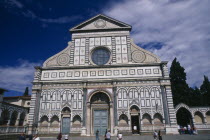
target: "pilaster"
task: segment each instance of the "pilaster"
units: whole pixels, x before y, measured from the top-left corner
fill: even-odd
[[[116,46],[115,37],[113,35],[112,40],[112,63],[115,64],[116,64]]]
[[[118,125],[117,122],[118,124],[117,111],[117,92],[116,94],[117,90],[117,87],[113,86],[113,90],[114,102],[114,110],[113,108],[114,114],[114,119],[115,117],[114,121],[114,125],[117,126]],[[115,82],[114,85],[116,84]]]
[[[20,114],[21,113],[18,113],[17,118],[15,124],[15,126],[19,126]]]
[[[38,115],[39,111],[38,113],[39,106],[40,94],[39,92],[41,91],[37,90],[34,90],[32,89],[31,101],[30,106],[30,110],[28,118],[29,125],[29,129],[28,134],[32,134],[33,128],[35,125],[35,123],[38,123]]]

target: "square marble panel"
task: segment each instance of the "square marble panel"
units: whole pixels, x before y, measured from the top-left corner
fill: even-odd
[[[85,55],[85,47],[80,47],[80,55]]]
[[[158,68],[154,68],[153,71],[154,74],[159,74],[159,69]]]
[[[112,71],[111,70],[107,70],[106,72],[106,76],[111,76],[112,75]]]
[[[126,37],[126,36],[122,37],[121,38],[121,44],[127,44]]]
[[[122,45],[122,53],[127,53],[127,45]]]
[[[80,46],[85,46],[85,40],[86,42],[85,38],[82,38],[81,41]]]
[[[95,42],[94,38],[90,38],[89,43],[90,46],[94,46],[94,42]]]
[[[117,64],[118,63],[122,63],[122,61],[121,54],[117,54],[116,57]]]
[[[119,71],[120,70],[114,70],[113,72],[115,76],[118,76],[120,74]]]
[[[129,71],[130,75],[135,75],[135,69],[130,69]]]
[[[95,45],[100,45],[100,38],[95,38]]]
[[[116,53],[119,54],[121,53],[121,45],[116,45]]]
[[[122,75],[127,75],[127,70],[121,70]]]
[[[51,74],[51,78],[56,78],[57,76],[57,72],[52,72]]]
[[[80,60],[79,56],[75,56],[74,59],[74,63],[75,65],[79,65],[80,61]]]
[[[145,69],[145,73],[147,74],[151,74],[151,69]]]
[[[124,63],[128,63],[128,55],[126,54],[122,54],[122,62]]]
[[[74,72],[70,71],[67,71],[67,77],[72,77],[72,73]]]
[[[75,39],[75,46],[80,46],[80,39]]]
[[[74,74],[75,77],[79,77],[80,75],[80,71],[75,71]]]
[[[65,72],[59,72],[59,77],[65,77]]]
[[[101,45],[106,45],[106,37],[102,37],[101,40]]]
[[[88,75],[88,71],[83,71],[82,73],[83,77],[87,77]]]
[[[44,78],[49,78],[49,72],[45,72],[44,74]]]
[[[85,56],[80,56],[80,65],[86,64],[85,63]]]
[[[96,71],[91,71],[90,74],[92,76],[96,76]]]
[[[137,69],[138,76],[139,75],[143,75],[143,69]]]
[[[106,45],[111,45],[112,43],[111,37],[106,37]]]
[[[75,50],[74,55],[79,55],[80,53],[80,47],[75,47]]]
[[[121,42],[120,37],[115,37],[116,44],[121,44]]]
[[[99,77],[100,76],[104,76],[104,72],[105,71],[101,70],[99,71],[98,72]]]

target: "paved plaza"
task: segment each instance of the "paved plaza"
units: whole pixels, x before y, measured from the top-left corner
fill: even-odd
[[[163,140],[210,140],[210,135],[208,134],[209,135],[205,134],[207,135],[165,135],[163,136]],[[127,136],[123,137],[123,140],[153,140],[153,137],[151,136]],[[69,139],[71,140],[95,140],[95,137],[73,137],[71,138]],[[41,140],[56,140],[56,138],[41,138]],[[112,137],[112,139],[110,140],[117,140],[117,138],[116,137]],[[102,138],[101,136],[100,140],[104,140],[103,136]],[[63,138],[62,140],[64,140]]]

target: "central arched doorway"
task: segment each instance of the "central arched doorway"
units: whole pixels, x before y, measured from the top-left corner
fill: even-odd
[[[138,106],[134,105],[132,107],[131,105],[130,111],[131,119],[131,123],[132,133],[135,134],[139,134],[140,130],[140,124],[139,120],[140,110]]]
[[[61,130],[62,134],[69,134],[70,132],[70,125],[71,111],[69,107],[64,107],[62,110],[61,114],[62,118],[62,125]]]
[[[92,122],[91,127],[91,135],[94,135],[98,129],[100,135],[104,135],[107,129],[110,129],[110,99],[108,95],[106,93],[102,92],[96,92],[90,99],[90,109],[92,117],[91,118]]]
[[[186,108],[182,107],[180,108],[179,108],[176,114],[177,120],[177,124],[183,127],[187,127],[189,125],[193,126],[193,119],[191,114]]]

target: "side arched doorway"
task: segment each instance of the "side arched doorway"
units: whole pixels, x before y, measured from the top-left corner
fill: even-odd
[[[140,110],[138,106],[134,105],[132,107],[131,105],[130,111],[131,119],[131,123],[132,133],[135,134],[139,134],[140,132],[140,120],[139,122],[140,116],[139,118],[140,114]]]
[[[190,125],[193,126],[194,124],[193,123],[193,119],[191,114],[186,108],[182,107],[180,108],[179,108],[176,114],[177,120],[177,124],[183,127]]]
[[[70,122],[71,118],[71,111],[69,107],[66,107],[62,109],[61,115],[62,119],[62,123],[61,130],[62,134],[69,134],[70,132],[70,124],[71,120]]]
[[[86,113],[90,113],[91,116],[90,119],[91,122],[90,127],[91,125],[90,129],[91,131],[90,130],[91,135],[95,135],[96,131],[98,130],[100,135],[104,135],[106,131],[111,129],[110,120],[110,112],[111,114],[110,107],[110,99],[108,95],[106,93],[102,92],[98,92],[94,94],[90,97],[90,102],[89,111],[91,111]]]

